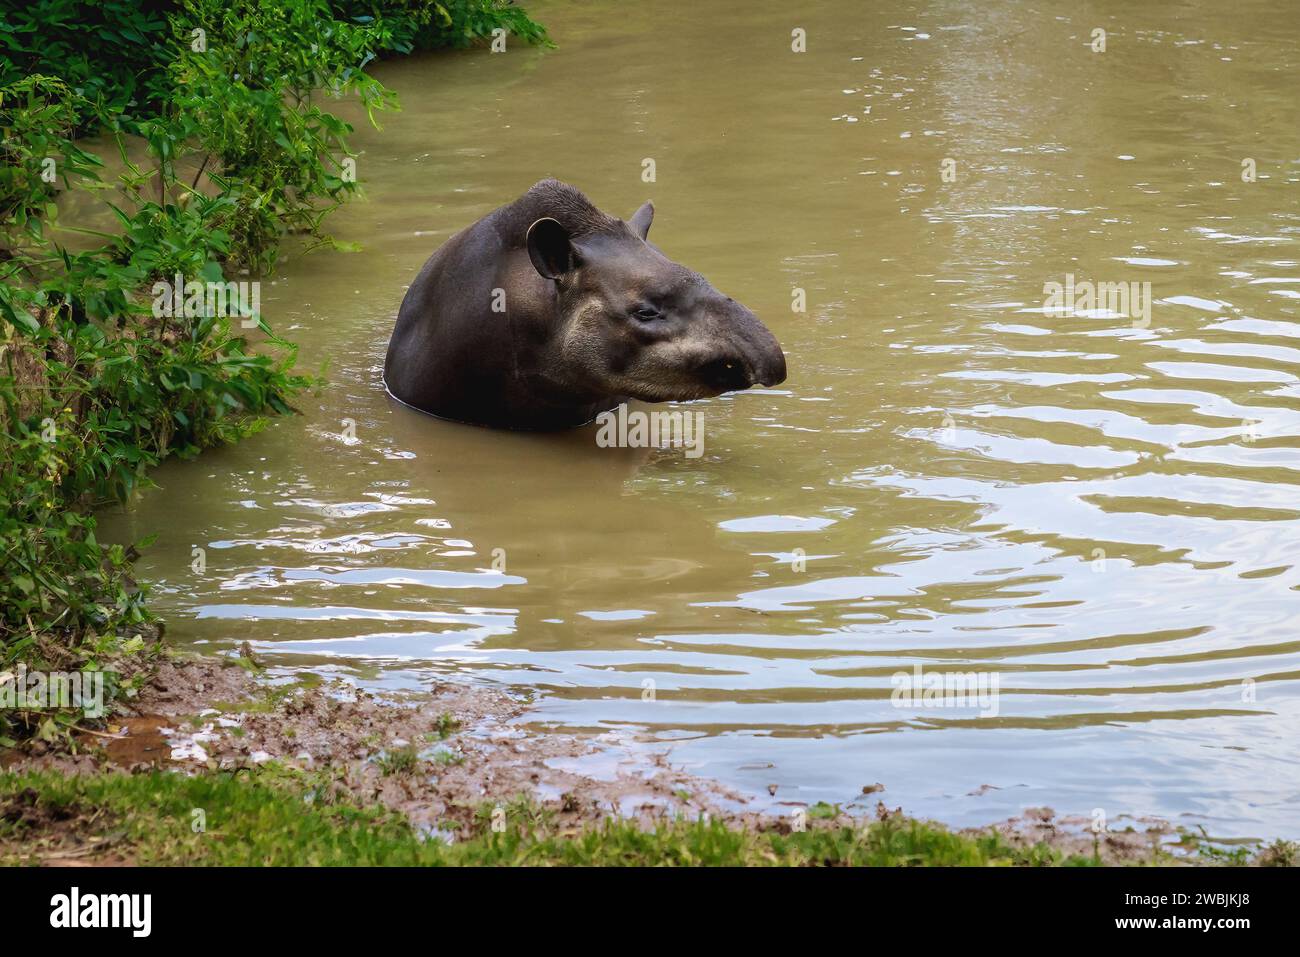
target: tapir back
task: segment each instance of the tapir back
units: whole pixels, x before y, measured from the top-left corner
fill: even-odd
[[[428,260],[404,296],[385,360],[384,382],[389,392],[402,402],[438,416],[482,424],[517,426],[521,394],[529,390],[520,380],[536,370],[530,348],[555,325],[553,284],[538,275],[527,255],[526,238],[529,224],[549,215],[585,228],[616,221],[591,207],[587,211],[544,181],[514,202],[500,208],[448,239]]]

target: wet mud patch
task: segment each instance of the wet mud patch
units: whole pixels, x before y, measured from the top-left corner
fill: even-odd
[[[673,767],[665,754],[650,751],[616,735],[575,735],[538,729],[518,721],[531,707],[524,698],[500,689],[448,682],[419,693],[374,694],[340,680],[265,673],[235,659],[173,659],[165,660],[131,705],[132,713],[108,720],[106,730],[78,738],[82,753],[70,754],[34,748],[9,760],[9,770],[53,770],[66,775],[87,774],[106,769],[137,771],[159,768],[190,774],[237,771],[266,765],[313,776],[325,799],[338,798],[397,811],[425,833],[450,837],[473,826],[494,808],[542,807],[564,826],[594,823],[613,816],[647,822],[673,817],[732,816],[746,801],[739,795]]]
[[[1137,819],[1121,818],[1102,830],[1094,830],[1094,818],[1076,815],[1058,815],[1051,807],[1027,808],[1019,817],[1011,818],[992,826],[992,830],[1013,846],[1025,848],[1040,845],[1050,846],[1065,855],[1091,858],[1103,864],[1176,863],[1179,850],[1179,831],[1167,821],[1153,817]],[[986,827],[977,831],[968,829],[967,834],[986,833],[991,829]]]
[[[663,755],[645,754],[614,738],[538,732],[515,722],[530,709],[526,700],[502,690],[447,682],[422,693],[377,695],[336,679],[309,686],[266,686],[241,669],[206,680],[201,662],[197,674],[186,673],[186,683],[219,688],[223,695],[255,703],[254,707],[201,708],[201,695],[142,697],[142,706],[174,708],[174,721],[158,730],[169,751],[168,764],[182,770],[230,770],[274,763],[323,777],[327,791],[367,804],[377,804],[404,814],[417,828],[444,834],[471,825],[487,806],[504,808],[527,802],[542,806],[572,823],[595,822],[612,815],[650,820],[664,815],[693,817],[743,802],[739,796],[673,768]],[[600,774],[583,772],[584,763],[601,770]]]

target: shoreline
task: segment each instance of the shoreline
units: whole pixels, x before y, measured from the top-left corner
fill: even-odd
[[[1138,864],[1294,863],[1296,845],[1279,840],[1268,848],[1232,850],[1202,842],[1159,819],[1142,819],[1144,827],[1093,833],[1089,819],[1038,808],[982,828],[947,829],[942,823],[917,821],[879,801],[873,815],[854,815],[824,803],[778,815],[751,808],[752,798],[673,766],[668,757],[603,735],[541,732],[522,723],[532,704],[504,690],[447,680],[427,692],[372,693],[337,678],[308,681],[263,670],[247,652],[242,658],[163,657],[124,716],[107,719],[107,731],[78,735],[76,754],[35,742],[0,756],[0,783],[30,778],[50,783],[177,772],[186,777],[266,779],[299,791],[309,784],[316,798],[399,819],[421,840],[456,844],[545,818],[547,833],[571,838],[614,825],[643,833],[699,821],[757,838],[905,827],[971,842],[993,839],[1003,854],[1045,856],[1043,863]],[[0,798],[0,861],[22,863],[130,864],[137,859],[121,848],[100,853],[93,823],[75,815],[60,822],[34,812],[40,801],[25,789]],[[22,822],[39,824],[23,835]]]

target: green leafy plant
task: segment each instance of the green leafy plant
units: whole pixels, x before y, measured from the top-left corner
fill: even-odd
[[[374,123],[376,112],[395,107],[395,96],[363,71],[373,42],[369,27],[332,20],[326,0],[302,0],[273,8],[257,3],[190,0],[178,22],[178,34],[186,35],[189,24],[203,24],[208,36],[202,51],[184,47],[172,69],[176,88],[165,117],[145,123],[144,132],[160,162],[174,166],[192,153],[201,172],[207,170],[227,203],[212,219],[232,240],[226,256],[232,265],[263,271],[273,268],[280,237],[286,232],[307,234],[322,242],[321,221],[358,189],[346,141],[352,126],[319,106],[321,95],[357,97]]]
[[[41,74],[56,76],[79,95],[75,105],[76,125],[83,130],[137,115],[148,115],[166,99],[167,86],[166,65],[173,53],[166,42],[170,35],[169,15],[179,6],[174,0],[23,0],[16,2],[0,2],[0,88],[10,87],[26,76]]]
[[[323,0],[31,0],[20,5],[0,0],[0,412],[5,423],[0,457],[0,678],[18,663],[33,669],[110,669],[155,646],[156,627],[130,571],[135,547],[105,546],[96,539],[93,506],[128,499],[158,462],[247,436],[263,427],[269,415],[290,413],[292,397],[313,381],[293,372],[296,351],[254,314],[248,331],[226,312],[159,310],[153,284],[175,280],[223,283],[231,273],[264,274],[273,270],[286,235],[304,234],[312,245],[329,242],[322,220],[358,189],[348,142],[353,127],[326,108],[331,96],[359,99],[370,118],[397,105],[394,95],[363,70],[379,54],[471,43],[502,27],[531,42],[545,42],[545,33],[518,8],[491,0],[338,2]],[[60,195],[79,188],[111,192],[112,231],[99,231],[59,222]],[[48,739],[83,720],[84,714],[0,711],[0,744],[31,733]],[[117,145],[122,170],[114,183],[102,182],[103,161],[76,143],[79,133],[105,129]],[[127,137],[139,137],[147,155],[128,148]],[[130,691],[130,679],[110,683],[114,692]]]
[[[522,8],[507,0],[445,0],[441,2],[426,0],[331,0],[330,6],[338,19],[365,24],[371,27],[375,54],[382,55],[392,53],[402,54],[445,47],[465,47],[491,39],[494,30],[502,29],[529,44],[552,46],[544,27],[532,20]]]

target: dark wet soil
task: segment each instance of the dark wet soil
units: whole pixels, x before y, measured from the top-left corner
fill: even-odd
[[[666,816],[714,816],[740,827],[789,830],[792,819],[754,810],[744,797],[672,766],[667,757],[632,740],[541,731],[521,721],[530,708],[525,700],[500,689],[446,682],[419,694],[377,696],[342,681],[298,682],[287,676],[267,676],[232,659],[168,659],[138,696],[130,714],[110,721],[106,731],[80,739],[81,753],[43,750],[40,745],[7,760],[10,768],[56,769],[66,774],[89,773],[111,766],[122,769],[169,768],[185,774],[238,769],[273,761],[305,771],[322,772],[330,787],[359,801],[399,811],[419,828],[446,835],[471,821],[485,805],[504,805],[521,798],[548,807],[563,826],[581,827],[617,814],[650,824]],[[1174,829],[1162,821],[1128,822],[1125,829],[1094,836],[1089,818],[1058,817],[1051,809],[1039,808],[994,826],[1011,843],[1045,843],[1068,854],[1099,855],[1106,864],[1147,860]],[[111,848],[87,843],[79,837],[99,825],[94,808],[42,809],[18,796],[0,805],[0,819],[33,825],[44,835],[40,857],[50,863],[113,862]],[[807,823],[819,827],[862,823],[845,813]],[[875,816],[882,818],[904,813],[880,803]],[[863,788],[864,795],[884,788],[876,783]]]

